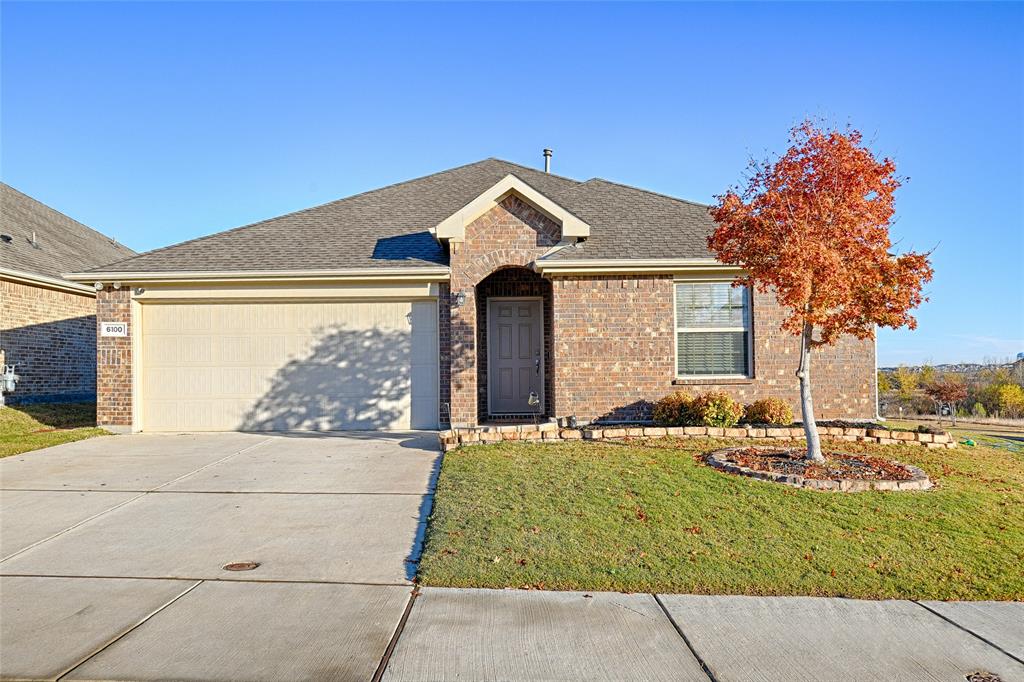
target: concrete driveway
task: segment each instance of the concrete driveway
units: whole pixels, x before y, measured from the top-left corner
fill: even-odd
[[[256,435],[236,434],[140,435],[93,439],[0,460],[0,673],[4,678],[127,679],[371,679],[407,607],[440,457],[434,433]],[[232,572],[222,569],[226,563],[258,561],[254,571]]]

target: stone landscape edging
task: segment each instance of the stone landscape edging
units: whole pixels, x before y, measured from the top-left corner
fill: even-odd
[[[909,480],[868,480],[839,478],[833,479],[819,479],[807,478],[799,474],[793,474],[756,470],[728,461],[727,457],[730,453],[745,448],[735,447],[718,450],[710,454],[707,459],[709,466],[728,473],[798,487],[820,490],[828,490],[846,492],[861,492],[871,490],[901,491],[912,490],[928,490],[934,486],[924,471],[917,467],[899,462],[892,462],[912,474]]]
[[[463,445],[488,444],[507,441],[550,442],[570,440],[613,441],[634,438],[657,438],[664,437],[689,438],[729,438],[774,441],[804,439],[803,427],[775,427],[741,426],[729,428],[694,426],[681,427],[625,426],[589,427],[585,429],[560,427],[555,421],[537,424],[460,427],[439,432],[441,450],[447,451]],[[822,439],[838,441],[861,442],[888,445],[917,445],[930,448],[956,448],[956,440],[947,432],[938,434],[870,428],[821,426],[818,430]]]

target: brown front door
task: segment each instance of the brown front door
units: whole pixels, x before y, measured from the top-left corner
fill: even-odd
[[[517,299],[497,298],[488,300],[487,316],[488,320],[488,404],[490,415],[543,413],[544,396],[544,371],[542,301],[538,299]],[[536,393],[540,404],[530,406],[529,399],[530,393]]]

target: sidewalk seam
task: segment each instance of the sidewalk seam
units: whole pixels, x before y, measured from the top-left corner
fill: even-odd
[[[0,577],[56,579],[133,580],[154,580],[163,581],[170,580],[190,582],[194,581],[236,583],[265,583],[298,584],[353,585],[376,587],[401,587],[406,588],[414,586],[411,582],[386,582],[304,579],[270,578],[236,578],[185,576],[162,576],[66,574],[26,573],[8,573],[0,571]]]
[[[692,643],[675,620],[665,605],[657,594],[650,593],[670,622],[677,633],[681,638],[704,672],[712,682],[718,682],[718,680],[709,666],[699,654]]]
[[[0,558],[0,564],[5,562],[46,542],[54,539],[83,525],[141,498],[150,493],[157,491],[162,487],[176,482],[186,477],[222,462],[230,458],[269,442],[271,437],[257,443],[246,447],[209,464],[205,465],[154,488],[143,491],[131,498],[95,514],[26,547],[8,556]],[[93,490],[84,492],[133,492],[135,491]],[[62,490],[54,490],[52,492],[65,492]],[[46,490],[40,490],[37,492],[50,492]]]
[[[23,553],[73,530],[87,523],[145,496],[148,492],[142,492],[124,501],[97,513],[49,536],[33,543],[10,555],[0,558],[0,564],[18,556]]]
[[[142,625],[154,616],[178,600],[186,595],[205,581],[200,580],[182,592],[175,596],[111,639],[90,653],[83,657],[54,677],[53,679],[59,681],[92,658],[101,653],[119,641]]]
[[[418,586],[413,589],[401,618],[391,639],[370,682],[380,682],[390,661],[392,655],[404,630],[406,624],[416,599],[420,595]]]
[[[250,445],[217,460],[209,463],[194,470],[186,473],[178,477],[146,491],[146,493],[158,492],[162,488],[180,481],[206,469],[217,465],[231,458],[259,447],[271,441],[273,439],[268,437],[260,442]]]
[[[1017,662],[1024,665],[1024,660],[1016,655],[1004,649],[990,640],[955,621],[949,617],[933,609],[921,602],[916,600],[910,600],[914,603],[931,613],[961,630],[971,635]]]

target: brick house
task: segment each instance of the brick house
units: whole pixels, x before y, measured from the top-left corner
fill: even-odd
[[[69,277],[80,282],[103,282],[97,301],[100,321],[125,324],[127,335],[98,338],[99,421],[113,428],[155,431],[423,428],[541,417],[614,422],[648,420],[652,401],[680,387],[696,392],[721,388],[743,401],[777,395],[797,407],[797,340],[779,331],[781,312],[772,297],[730,287],[736,271],[715,261],[705,246],[713,224],[706,206],[599,179],[577,181],[492,158],[486,160],[162,249]],[[875,359],[873,343],[846,339],[815,354],[816,406],[822,418],[867,419],[875,416]]]
[[[11,403],[93,400],[96,394],[96,290],[91,286],[64,279],[61,273],[93,267],[135,255],[133,251],[109,238],[0,182],[0,364],[14,364],[21,379],[15,392],[4,396]]]

